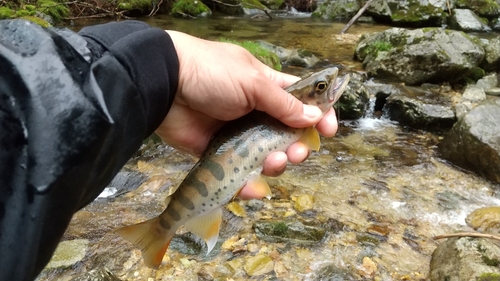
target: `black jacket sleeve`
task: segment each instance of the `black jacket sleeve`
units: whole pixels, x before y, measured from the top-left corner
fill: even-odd
[[[50,259],[74,212],[92,201],[104,188],[139,147],[144,139],[153,132],[167,114],[177,88],[179,66],[177,56],[171,39],[165,31],[134,21],[107,24],[85,28],[78,34],[65,30],[43,29],[29,22],[20,20],[0,21],[0,270],[0,280],[33,280]]]

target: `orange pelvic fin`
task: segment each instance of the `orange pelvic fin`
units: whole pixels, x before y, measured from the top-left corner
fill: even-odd
[[[186,222],[185,226],[187,230],[193,233],[201,238],[206,242],[208,250],[207,255],[209,254],[214,247],[218,239],[219,235],[220,226],[222,221],[222,207],[218,207],[210,212],[198,217],[193,218]]]
[[[254,178],[248,180],[246,186],[239,192],[238,196],[242,199],[261,199],[265,197],[269,199],[272,197],[272,192],[268,184],[265,180],[261,175],[259,175]]]
[[[171,240],[175,231],[171,233],[166,233],[158,224],[159,217],[137,224],[129,226],[126,226],[115,231],[118,234],[124,239],[134,244],[141,250],[144,262],[148,267],[154,268],[158,268],[162,261],[164,255],[167,250]]]
[[[317,151],[320,149],[320,145],[321,145],[319,133],[317,131],[314,127],[310,127],[305,130],[299,141],[303,143],[311,150]]]

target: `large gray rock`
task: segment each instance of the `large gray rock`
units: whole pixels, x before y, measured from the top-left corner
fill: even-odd
[[[500,247],[490,239],[465,237],[460,238],[452,238],[445,241],[438,246],[433,253],[430,265],[430,271],[429,278],[433,281],[441,281],[446,280],[451,281],[474,280],[499,280],[500,274]],[[490,279],[485,277],[496,277]]]
[[[483,47],[485,51],[485,57],[481,65],[482,68],[486,70],[496,70],[500,68],[500,38],[496,37],[493,38],[489,40],[486,40],[486,42],[483,42]]]
[[[453,11],[453,15],[450,20],[450,27],[454,29],[459,30],[470,32],[478,32],[491,31],[491,28],[480,18],[472,11],[468,9],[456,9]]]
[[[366,86],[364,84],[366,78],[361,75],[354,72],[350,74],[350,80],[348,86],[339,100],[335,105],[335,107],[343,120],[352,120],[361,118],[365,115],[368,109],[370,94]]]
[[[361,7],[358,5],[358,1],[354,0],[327,0],[319,5],[316,10],[312,13],[312,17],[318,17],[326,19],[336,20],[341,19],[349,19],[355,15]]]
[[[457,165],[476,172],[486,178],[494,181],[500,183],[500,98],[493,98],[484,101],[470,111],[457,121],[451,130],[447,133],[442,141],[439,145],[439,149],[443,157]]]
[[[376,0],[367,8],[367,13],[377,19],[384,21],[389,21],[395,24],[418,27],[419,26],[440,26],[446,22],[448,9],[446,0],[435,0],[431,1],[411,0],[404,1],[398,0]]]
[[[364,66],[370,75],[381,78],[394,79],[412,85],[428,82],[437,82],[448,81],[453,82],[474,72],[485,56],[485,52],[478,40],[462,32],[437,28],[430,28],[411,30],[399,28],[392,28],[385,31],[362,36],[356,47],[355,57],[363,62]]]
[[[387,99],[385,107],[391,119],[398,121],[400,124],[414,128],[432,130],[438,130],[450,128],[454,123],[456,119],[452,106],[451,100],[447,97],[429,89],[415,87],[399,86],[400,93],[390,95]]]

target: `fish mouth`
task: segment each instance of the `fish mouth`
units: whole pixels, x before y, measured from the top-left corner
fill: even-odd
[[[350,78],[350,74],[347,74],[341,77],[336,77],[335,80],[334,85],[332,85],[331,89],[328,95],[329,102],[333,104],[338,100],[345,90],[348,84]]]

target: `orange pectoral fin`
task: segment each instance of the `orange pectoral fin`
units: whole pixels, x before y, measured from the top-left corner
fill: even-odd
[[[299,141],[303,143],[311,150],[317,151],[320,149],[320,145],[321,145],[319,133],[317,131],[314,127],[310,127],[305,130],[305,131],[299,140]]]

